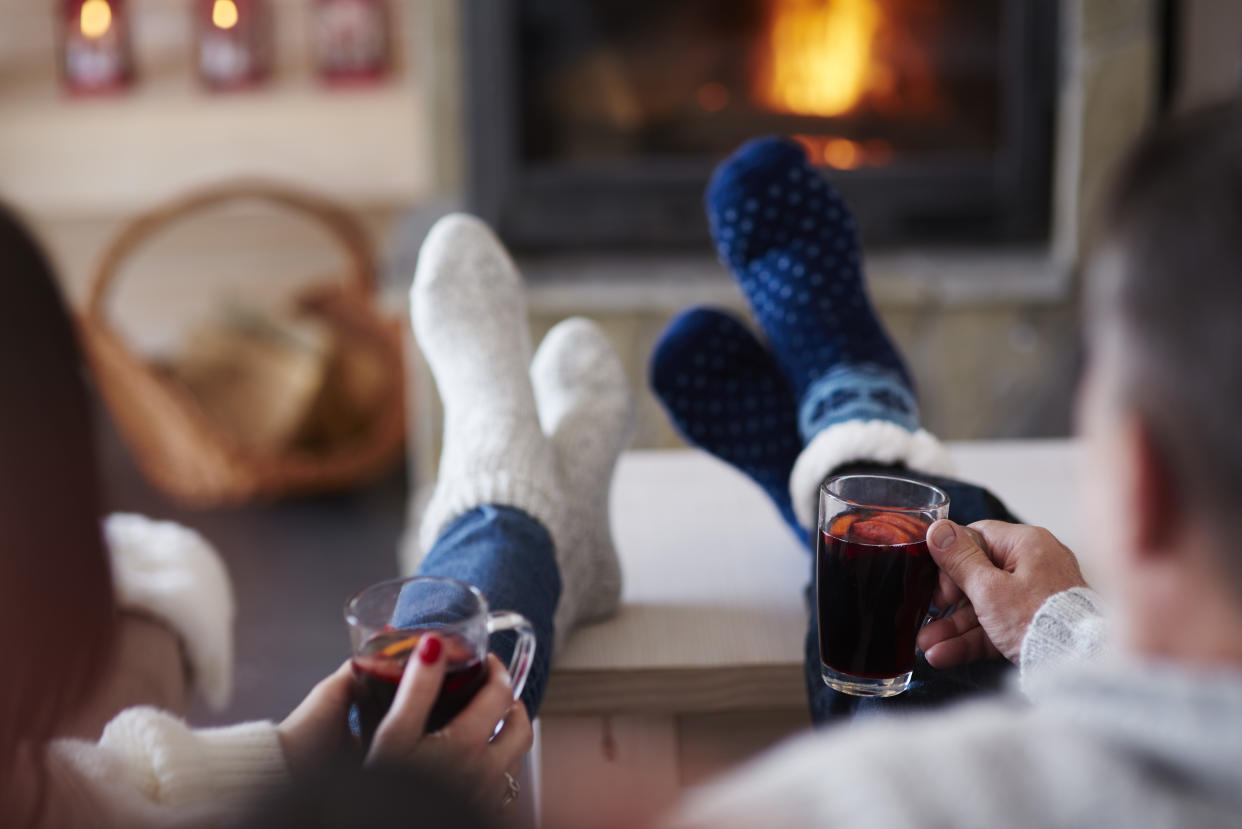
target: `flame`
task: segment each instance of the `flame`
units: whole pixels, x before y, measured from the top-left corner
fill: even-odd
[[[844,114],[857,105],[867,88],[873,42],[882,18],[878,0],[771,0],[772,5],[755,93],[759,102],[774,111],[824,117]]]
[[[895,150],[890,142],[880,139],[873,139],[861,142],[838,136],[824,135],[796,134],[791,136],[803,146],[809,160],[815,165],[824,165],[841,170],[852,170],[861,167],[884,167],[892,162]]]
[[[112,22],[112,11],[109,3],[104,0],[87,0],[80,8],[80,29],[85,38],[96,39],[103,37],[109,30]]]
[[[842,138],[831,138],[824,144],[823,157],[825,163],[833,168],[847,170],[856,168],[861,165],[862,149],[856,142]]]
[[[212,22],[217,28],[225,30],[233,28],[237,23],[239,18],[239,14],[237,6],[234,0],[215,0],[212,11]]]

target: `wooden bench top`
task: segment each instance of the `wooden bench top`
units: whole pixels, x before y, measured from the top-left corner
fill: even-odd
[[[630,451],[620,461],[613,490],[612,519],[625,581],[621,608],[614,618],[576,632],[555,666],[543,710],[545,714],[727,711],[805,708],[802,652],[806,621],[802,590],[811,576],[811,560],[758,487],[722,462],[696,450]],[[950,443],[960,479],[986,484],[1023,520],[1048,527],[1074,550],[1079,539],[1074,497],[1076,453],[1072,440]]]

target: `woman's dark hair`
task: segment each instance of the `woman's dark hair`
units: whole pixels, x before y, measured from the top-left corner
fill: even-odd
[[[10,779],[10,765],[20,744],[38,744],[52,737],[59,722],[84,700],[110,655],[115,613],[109,563],[102,538],[100,493],[90,404],[76,334],[45,257],[15,216],[0,206],[0,642],[0,780]]]
[[[1092,272],[1090,320],[1121,336],[1126,402],[1142,414],[1164,456],[1180,497],[1204,512],[1225,547],[1236,549],[1242,493],[1242,102],[1230,101],[1160,125],[1139,142],[1123,165],[1106,208]],[[1242,590],[1242,555],[1230,561]]]

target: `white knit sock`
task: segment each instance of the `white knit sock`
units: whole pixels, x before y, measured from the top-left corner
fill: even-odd
[[[567,502],[563,525],[553,530],[562,582],[562,595],[554,618],[556,652],[576,625],[608,616],[615,611],[621,592],[621,571],[612,538],[609,510],[610,489],[617,456],[631,438],[634,414],[633,398],[621,362],[598,325],[586,319],[572,318],[555,325],[539,347],[530,370],[542,428],[551,437]]]
[[[529,373],[531,350],[523,288],[515,266],[492,231],[478,218],[455,213],[440,220],[430,231],[422,247],[411,292],[411,316],[415,336],[432,372],[444,406],[444,435],[438,479],[418,532],[422,551],[428,551],[448,523],[470,509],[483,504],[507,505],[527,512],[554,533],[562,521],[563,507],[553,448],[540,428]]]

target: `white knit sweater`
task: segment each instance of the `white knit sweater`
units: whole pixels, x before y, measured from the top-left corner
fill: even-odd
[[[1181,666],[1137,661],[1103,651],[1104,627],[1096,596],[1086,589],[1076,589],[1051,597],[1037,612],[1021,649],[1021,689],[993,701],[966,703],[948,711],[846,724],[792,740],[760,760],[693,794],[669,824],[678,827],[980,827],[1242,827],[1242,672],[1196,671]]]
[[[191,729],[178,718],[152,708],[140,707],[123,711],[107,725],[98,743],[71,739],[55,740],[48,748],[49,765],[60,785],[54,790],[74,799],[72,804],[55,804],[75,824],[97,826],[219,825],[287,776],[286,765],[273,723],[259,722],[215,729]],[[197,691],[216,709],[225,706],[231,694],[234,603],[227,572],[216,551],[199,534],[174,523],[153,521],[137,515],[113,515],[104,522],[119,606],[156,617],[179,635],[189,659]]]
[[[140,707],[123,711],[107,725],[99,743],[70,739],[54,741],[49,748],[50,767],[70,785],[56,788],[56,792],[75,791],[75,803],[67,808],[75,825],[114,827],[166,827],[172,825],[229,825],[260,797],[287,779],[287,768],[273,723],[255,722],[221,728],[192,729],[180,719],[152,708]]]

